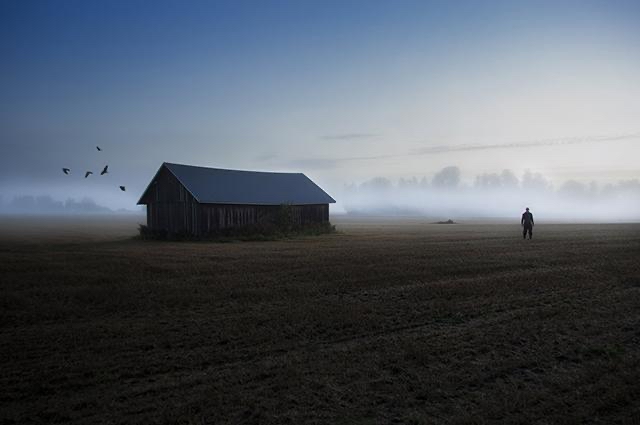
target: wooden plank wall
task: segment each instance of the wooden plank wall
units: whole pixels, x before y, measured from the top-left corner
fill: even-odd
[[[200,207],[201,220],[200,233],[206,233],[230,227],[239,227],[247,225],[253,225],[275,221],[281,206],[277,205],[273,206],[265,206],[214,204],[201,204]],[[292,219],[293,223],[297,225],[304,225],[312,223],[320,223],[329,221],[329,208],[328,204],[320,204],[316,205],[291,205]]]
[[[154,230],[165,230],[171,233],[187,233],[198,234],[199,222],[199,204],[183,185],[168,170],[163,169],[158,175],[156,180],[152,184],[147,199],[147,225]]]

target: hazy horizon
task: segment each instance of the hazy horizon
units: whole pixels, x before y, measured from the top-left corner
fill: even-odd
[[[463,179],[462,170],[454,165],[441,169],[431,177],[417,176],[392,180],[382,176],[377,176],[362,182],[345,185],[333,194],[337,202],[330,207],[332,215],[446,218],[506,218],[516,220],[524,208],[531,207],[541,221],[616,222],[629,222],[640,221],[640,180],[636,179],[619,181],[602,185],[593,180],[586,184],[570,179],[557,187],[542,174],[528,170],[520,177],[510,170],[476,175],[473,182]],[[90,197],[60,199],[47,194],[19,194],[6,198],[0,197],[0,214],[98,214],[123,213],[144,214],[144,207],[112,209]]]

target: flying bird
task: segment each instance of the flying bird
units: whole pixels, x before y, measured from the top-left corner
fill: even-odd
[[[68,175],[70,171],[70,169],[66,168],[62,168],[62,172],[63,171],[65,175]]]
[[[89,172],[88,170],[85,174],[85,178],[86,178],[90,175],[94,173],[90,171]]]
[[[107,168],[108,170],[108,165],[106,165],[100,174],[101,175],[107,174],[108,173]]]
[[[96,146],[96,149],[99,151],[103,150],[98,146]]]
[[[121,191],[125,191],[125,186],[119,186],[119,187]]]

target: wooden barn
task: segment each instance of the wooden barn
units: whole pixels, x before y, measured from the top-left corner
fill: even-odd
[[[283,204],[288,205],[293,223],[300,225],[329,222],[329,204],[336,201],[302,173],[284,173],[245,171],[210,168],[168,163],[164,162],[160,167],[138,202],[139,205],[146,205],[147,215],[147,226],[153,231],[165,231],[169,233],[184,233],[196,235],[206,235],[226,228],[262,224],[274,221]]]

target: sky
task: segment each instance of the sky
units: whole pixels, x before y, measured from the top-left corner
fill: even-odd
[[[164,161],[222,168],[303,172],[339,201],[349,194],[344,185],[360,184],[377,176],[390,179],[431,178],[444,167],[455,166],[461,170],[461,184],[472,184],[477,175],[510,169],[518,177],[527,171],[540,173],[557,186],[568,180],[608,184],[640,177],[640,2],[634,1],[231,1],[52,1],[7,0],[0,2],[0,191],[4,199],[19,194],[47,194],[57,199],[89,197],[108,207],[132,209],[157,168]],[[110,174],[97,175],[108,162]],[[87,169],[95,172],[89,179],[82,178]],[[61,167],[71,168],[71,175],[63,175]]]

